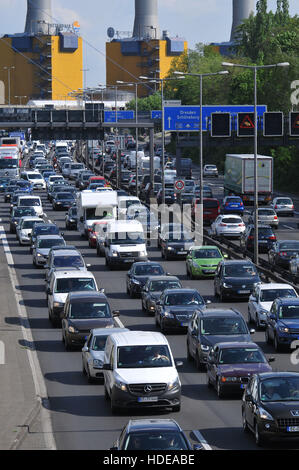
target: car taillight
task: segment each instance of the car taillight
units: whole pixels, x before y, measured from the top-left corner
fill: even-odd
[[[294,209],[294,205],[293,204],[291,208]]]
[[[228,225],[224,223],[223,223],[218,224],[222,227],[224,227]]]
[[[249,236],[248,237],[249,240],[253,240],[255,238],[251,235]]]
[[[274,208],[277,209],[277,203]]]
[[[88,232],[92,232],[92,229],[90,228],[88,228]]]
[[[274,216],[274,220],[277,220],[279,218],[276,216]]]
[[[285,252],[280,252],[280,254],[279,252],[280,256],[287,256],[287,253]]]
[[[244,227],[246,225],[243,223],[238,224],[239,227]]]
[[[270,235],[269,240],[276,240],[276,236],[271,236]]]
[[[230,204],[227,202],[226,201],[225,206],[228,206]]]

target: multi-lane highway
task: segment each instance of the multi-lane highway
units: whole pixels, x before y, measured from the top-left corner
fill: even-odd
[[[207,449],[256,449],[253,436],[244,434],[242,430],[240,398],[219,399],[215,391],[208,388],[206,382],[206,373],[198,371],[194,365],[187,362],[186,355],[186,334],[167,334],[175,359],[183,361],[183,367],[179,369],[182,386],[182,407],[179,413],[147,411],[130,412],[117,416],[113,415],[110,409],[110,403],[105,400],[103,384],[89,385],[82,373],[81,356],[80,351],[66,352],[61,339],[61,330],[53,328],[49,322],[45,291],[44,272],[33,267],[29,247],[20,247],[14,235],[9,234],[8,229],[9,214],[8,205],[1,201],[0,206],[0,216],[7,235],[8,243],[17,277],[18,288],[27,311],[34,344],[22,344],[26,347],[35,347],[48,392],[53,431],[57,449],[108,449],[119,434],[125,423],[132,417],[174,417],[195,443],[200,438]],[[126,293],[125,276],[127,271],[110,271],[105,266],[104,259],[96,256],[95,250],[88,248],[87,242],[81,238],[77,232],[65,231],[64,212],[54,212],[44,193],[40,193],[47,220],[57,223],[64,233],[67,243],[77,246],[91,267],[100,288],[104,288],[113,309],[120,310],[120,321],[127,327],[133,330],[156,330],[154,319],[142,312],[140,299],[130,299]],[[149,247],[149,260],[159,261],[168,272],[179,276],[183,285],[195,288],[207,299],[211,299],[213,303],[226,308],[233,307],[239,310],[247,321],[247,302],[237,303],[228,302],[221,305],[213,296],[213,280],[199,280],[191,281],[186,279],[185,261],[164,261],[156,247]],[[275,355],[274,370],[299,370],[299,366],[292,365],[289,352],[274,354],[274,347],[266,345],[263,331],[258,331],[251,338],[261,346],[266,355]],[[297,238],[297,217],[291,220],[281,219],[281,227],[277,232],[278,238]],[[221,197],[221,180],[217,183],[212,182],[215,196]],[[19,321],[16,314],[15,323]]]

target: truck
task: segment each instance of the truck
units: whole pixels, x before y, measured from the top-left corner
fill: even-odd
[[[224,190],[225,196],[230,195],[240,196],[242,199],[244,204],[254,204],[254,154],[227,154],[225,162],[224,183]],[[259,155],[257,156],[258,164],[257,174],[258,182],[258,199],[259,203],[266,204],[270,202],[272,198],[273,188],[273,158],[269,156]]]
[[[78,231],[82,237],[87,236],[94,222],[101,221],[105,224],[109,221],[117,219],[117,210],[118,200],[116,191],[102,192],[97,193],[89,190],[81,191],[77,196]]]

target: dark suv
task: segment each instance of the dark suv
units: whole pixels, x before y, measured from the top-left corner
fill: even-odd
[[[258,225],[258,246],[259,252],[267,253],[273,246],[274,242],[276,242],[276,237],[271,226],[267,225]],[[254,250],[254,238],[255,232],[254,225],[248,225],[245,230],[241,235],[240,239],[240,243],[241,247],[245,250],[252,251]]]
[[[290,347],[293,341],[299,340],[299,299],[289,298],[277,298],[273,303],[270,310],[267,314],[266,321],[265,338],[267,343],[273,342],[277,352],[284,346]]]
[[[251,334],[255,333],[254,329],[249,331],[247,325],[240,312],[233,309],[228,309],[211,308],[195,311],[188,326],[187,335],[187,357],[189,361],[195,360],[197,368],[201,370],[206,366],[208,355],[217,343],[231,342],[251,342]]]
[[[244,432],[252,431],[255,437],[255,441],[258,446],[262,446],[266,439],[273,439],[282,441],[287,439],[294,440],[297,444],[299,441],[299,374],[295,372],[268,372],[253,375],[250,380],[242,398],[242,414],[243,428]]]
[[[218,266],[214,279],[214,294],[219,297],[221,302],[229,298],[243,298],[248,299],[256,284],[261,281],[255,266],[251,261],[245,260],[231,260],[227,261],[221,261]]]

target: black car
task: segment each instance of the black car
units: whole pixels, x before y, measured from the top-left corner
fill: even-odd
[[[83,346],[92,329],[97,328],[103,328],[114,327],[114,317],[119,316],[119,312],[117,311],[111,312],[110,306],[107,298],[102,292],[79,292],[81,291],[69,293],[65,303],[63,316],[62,319],[62,339],[65,345],[65,350],[70,350],[75,346]]]
[[[217,343],[232,342],[251,342],[251,334],[255,333],[254,329],[249,331],[246,323],[241,313],[234,309],[208,308],[210,309],[197,309],[188,325],[187,338],[187,359],[190,361],[194,360],[198,369],[201,370],[206,366],[208,355]]]
[[[159,450],[171,450],[175,451],[190,450],[201,450],[202,446],[199,444],[195,444],[192,446],[187,437],[176,421],[169,419],[163,419],[142,419],[130,420],[122,430],[120,436],[113,445],[113,447],[109,450],[123,450],[127,451],[150,450],[156,451]]]
[[[10,202],[12,195],[19,189],[17,185],[15,184],[13,185],[9,185],[5,188],[4,195],[4,202]]]
[[[126,289],[131,298],[137,295],[140,295],[143,288],[147,281],[150,276],[161,276],[166,274],[164,270],[160,264],[156,262],[152,262],[148,261],[149,262],[137,262],[133,264],[131,268],[128,272],[126,276]]]
[[[267,372],[253,375],[250,380],[242,398],[242,419],[244,432],[250,431],[254,434],[256,445],[261,446],[268,440],[272,439],[281,441],[288,440],[292,440],[299,444],[299,373],[293,372]]]
[[[206,303],[202,297],[196,289],[185,289],[168,289],[164,290],[159,300],[156,301],[156,307],[155,318],[156,326],[160,326],[161,332],[165,334],[167,330],[172,329],[186,330],[194,312],[197,310],[205,308]]]
[[[42,235],[59,235],[59,227],[55,224],[47,223],[44,223],[40,224],[35,224],[32,230],[31,237],[31,241],[30,252],[32,252],[32,247],[34,244],[37,238],[37,236]],[[61,233],[62,237],[65,234]]]
[[[69,192],[58,192],[58,194],[57,192],[53,198],[52,203],[52,205],[54,210],[59,210],[68,209],[76,202],[73,194]]]
[[[295,255],[299,254],[299,241],[293,240],[284,240],[282,241],[277,241],[269,251],[268,254],[269,262],[274,266],[279,266],[288,270],[289,266],[289,262]]]
[[[160,237],[161,256],[167,260],[174,259],[185,259],[190,249],[194,244],[194,238],[191,232],[185,228],[182,230],[173,230],[168,233],[165,237]]]
[[[267,225],[258,225],[258,246],[259,252],[263,253],[267,253],[273,246],[276,241],[276,237],[271,226]],[[245,230],[241,235],[240,239],[240,243],[241,247],[245,250],[252,251],[254,250],[254,236],[255,232],[254,225],[248,225]]]
[[[77,208],[76,206],[72,206],[68,211],[66,214],[65,221],[65,226],[67,230],[77,229],[78,216],[77,215]]]
[[[18,207],[14,207],[12,210],[10,221],[10,233],[16,233],[16,227],[18,224],[20,219],[25,216],[31,216],[35,217],[36,216],[36,212],[34,208],[32,207],[24,207],[20,206]]]
[[[141,292],[142,310],[148,313],[154,314],[156,310],[156,301],[160,299],[162,292],[166,289],[181,289],[182,285],[179,279],[175,276],[169,276],[153,276],[149,277]]]
[[[231,260],[227,261],[221,261],[217,268],[214,279],[214,292],[216,297],[219,297],[221,302],[229,298],[239,298],[248,299],[254,288],[256,283],[262,282],[261,281],[255,266],[251,261],[235,260]]]

